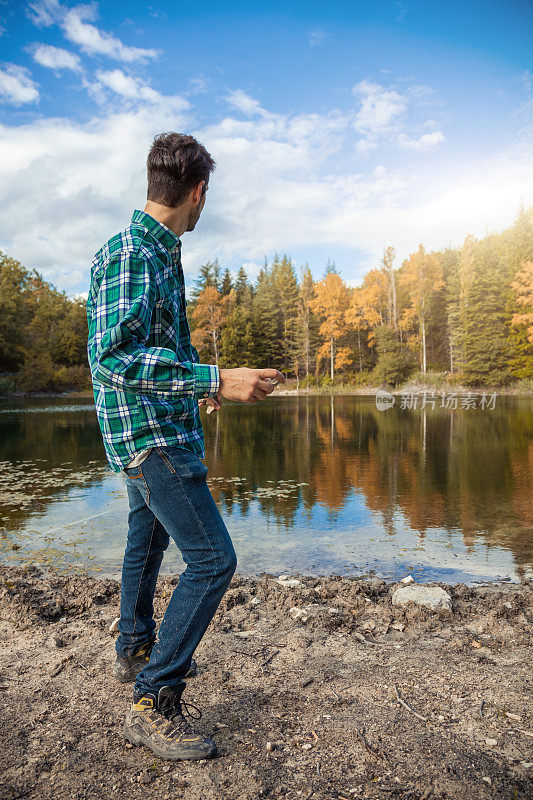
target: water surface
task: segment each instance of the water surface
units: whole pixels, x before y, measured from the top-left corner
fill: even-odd
[[[378,411],[373,397],[345,396],[273,397],[254,407],[227,403],[219,415],[203,416],[210,486],[234,541],[241,573],[371,574],[394,580],[411,573],[417,581],[469,582],[500,579],[522,580],[533,577],[533,401],[529,398],[498,397],[495,409],[393,409]],[[123,479],[108,468],[92,401],[64,398],[3,401],[0,406],[0,558],[10,563],[35,563],[97,569],[112,575],[119,572],[127,528],[127,497]],[[163,563],[164,572],[180,570],[183,562],[172,543]]]

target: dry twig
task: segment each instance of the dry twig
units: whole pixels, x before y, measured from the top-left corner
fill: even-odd
[[[269,656],[266,660],[262,662],[260,666],[263,667],[264,667],[269,664],[272,660],[272,659],[281,651],[277,650]]]
[[[418,713],[411,708],[400,696],[397,687],[394,683],[394,687],[397,699],[400,703],[402,705],[409,711],[419,719],[424,722],[428,722],[428,719]]]
[[[364,727],[361,732],[355,729],[356,734],[361,741],[363,745],[368,752],[374,756],[379,758],[382,760],[387,760],[385,756],[377,750],[371,747],[364,737]]]
[[[51,673],[50,677],[55,677],[60,674],[67,662],[71,660],[73,658],[73,654],[70,655],[64,658],[59,662]]]

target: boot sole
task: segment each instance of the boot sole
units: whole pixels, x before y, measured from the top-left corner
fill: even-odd
[[[195,755],[191,754],[184,754],[180,755],[174,754],[169,754],[165,749],[152,744],[143,740],[142,736],[134,734],[125,724],[122,731],[125,739],[133,745],[139,747],[143,745],[149,749],[158,757],[167,760],[179,761],[184,760],[201,760],[215,757],[217,753],[216,745],[212,751],[208,753]]]

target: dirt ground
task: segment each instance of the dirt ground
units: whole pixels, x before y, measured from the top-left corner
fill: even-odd
[[[122,721],[131,697],[131,685],[117,685],[110,672],[114,657],[114,635],[108,630],[120,607],[117,581],[44,575],[35,568],[2,567],[0,573],[0,795],[1,799],[184,798],[192,800],[250,800],[279,797],[306,800],[349,800],[355,798],[449,799],[533,798],[532,607],[533,585],[501,584],[487,586],[439,585],[452,595],[452,611],[392,606],[391,595],[397,586],[378,579],[301,578],[299,587],[281,586],[275,577],[235,578],[196,654],[200,673],[189,680],[185,697],[204,711],[197,729],[214,735],[220,752],[216,759],[200,762],[163,762],[145,748],[132,748],[122,737]],[[158,583],[157,612],[160,618],[176,579],[167,576]]]

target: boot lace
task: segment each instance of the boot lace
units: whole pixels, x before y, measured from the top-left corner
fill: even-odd
[[[187,717],[198,720],[203,716],[201,712],[193,703],[188,703],[182,699],[176,699],[172,705],[161,711],[164,717],[176,725],[181,732],[188,733],[195,733],[194,729]]]

